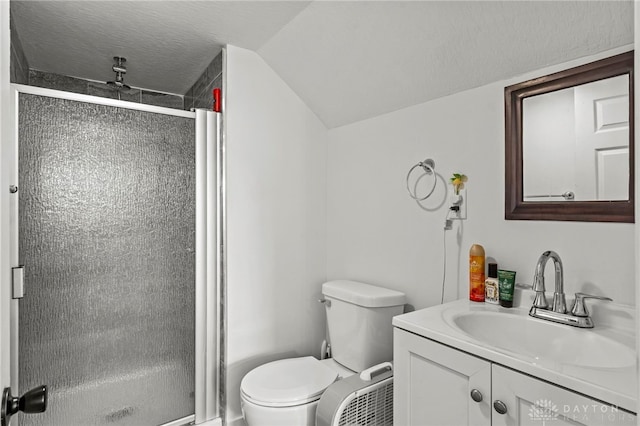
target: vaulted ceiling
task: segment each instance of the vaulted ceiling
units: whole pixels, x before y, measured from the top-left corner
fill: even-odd
[[[346,124],[551,65],[633,43],[633,1],[325,1],[188,1],[11,1],[11,13],[30,66],[35,69],[100,81],[113,80],[112,56],[127,57],[127,85],[183,95],[224,45],[230,44],[256,51],[330,128]]]

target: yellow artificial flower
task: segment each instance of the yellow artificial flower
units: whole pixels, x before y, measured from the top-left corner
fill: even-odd
[[[464,184],[468,179],[466,175],[459,173],[454,173],[450,180],[454,188],[454,192],[457,196],[459,194],[459,190],[464,188]]]

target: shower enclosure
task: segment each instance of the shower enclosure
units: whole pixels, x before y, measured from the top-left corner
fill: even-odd
[[[189,112],[23,86],[14,86],[18,116],[12,203],[13,286],[11,352],[13,394],[21,394],[41,384],[48,387],[48,409],[42,414],[21,414],[12,419],[12,425],[173,425],[205,422],[219,417],[219,265],[221,261],[219,191],[220,168],[219,115],[208,111]]]

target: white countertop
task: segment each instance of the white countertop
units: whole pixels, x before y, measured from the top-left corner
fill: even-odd
[[[564,387],[632,412],[637,413],[637,381],[638,377],[636,363],[624,367],[608,368],[585,367],[544,360],[489,345],[467,334],[452,324],[451,318],[460,313],[473,312],[496,312],[505,315],[504,328],[494,332],[501,333],[516,333],[520,331],[509,322],[513,315],[526,316],[533,321],[545,321],[528,317],[528,307],[503,308],[497,305],[460,300],[408,313],[394,317],[393,326],[455,348],[474,355]],[[597,321],[594,329],[580,329],[579,332],[599,334],[631,348],[635,352],[635,321],[633,308],[620,305],[611,304],[606,311],[615,313],[613,321]],[[571,327],[563,325],[559,327]]]

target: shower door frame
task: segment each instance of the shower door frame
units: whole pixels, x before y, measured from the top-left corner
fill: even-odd
[[[167,115],[192,118],[195,126],[196,227],[195,340],[195,414],[167,423],[162,426],[176,426],[194,422],[199,425],[216,426],[221,424],[222,347],[220,343],[222,322],[220,305],[223,258],[222,248],[223,216],[220,211],[222,200],[222,151],[221,114],[203,110],[186,111],[118,100],[17,84],[11,84],[12,126],[8,150],[10,156],[2,162],[8,167],[9,184],[18,186],[18,137],[19,97],[21,93]],[[3,360],[10,360],[11,386],[14,394],[18,393],[18,333],[19,299],[13,299],[9,290],[10,345],[1,344],[0,355]],[[11,194],[9,201],[9,261],[11,267],[18,267],[18,197]],[[18,417],[12,419],[12,426],[19,426]],[[2,323],[8,316],[2,312]],[[25,393],[26,389],[20,389],[19,393]],[[3,300],[2,306],[8,306]]]

